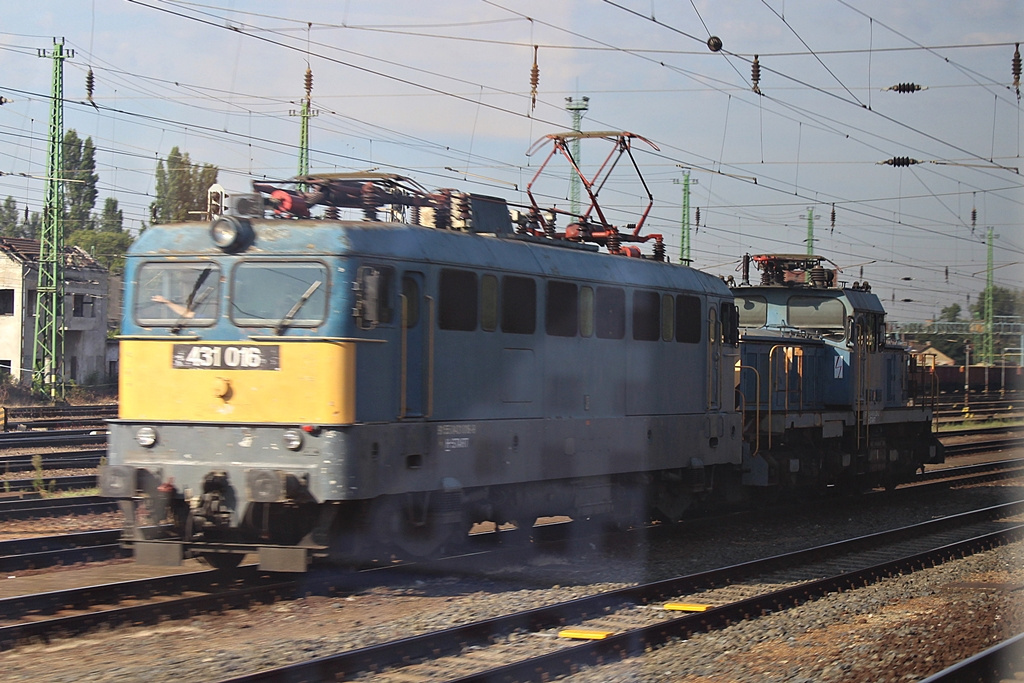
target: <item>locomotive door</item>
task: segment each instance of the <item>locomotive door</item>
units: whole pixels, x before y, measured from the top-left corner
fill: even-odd
[[[402,278],[402,286],[400,298],[401,314],[401,411],[399,417],[422,417],[428,413],[428,406],[426,382],[427,364],[425,352],[429,331],[431,313],[429,297],[423,295],[423,274],[418,272],[405,272]]]
[[[707,383],[707,408],[712,410],[720,408],[721,392],[721,341],[722,335],[715,304],[709,300],[707,327],[708,338],[707,342],[708,356],[707,366],[708,370]]]

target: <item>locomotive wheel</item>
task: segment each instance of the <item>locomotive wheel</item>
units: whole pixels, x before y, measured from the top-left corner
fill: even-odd
[[[234,569],[240,565],[244,557],[242,553],[201,553],[200,558],[215,569],[224,570]]]
[[[424,559],[438,556],[449,542],[454,540],[462,525],[457,522],[438,522],[430,513],[425,514],[419,500],[412,496],[385,496],[373,503],[369,517],[371,532],[382,546],[396,550],[401,556],[413,559]]]

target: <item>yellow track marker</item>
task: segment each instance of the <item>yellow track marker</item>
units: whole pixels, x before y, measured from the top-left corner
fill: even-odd
[[[599,630],[595,629],[575,628],[565,629],[559,632],[558,636],[562,638],[596,640],[604,639],[614,634],[614,631]]]
[[[706,605],[690,603],[681,603],[671,602],[666,604],[662,607],[667,610],[691,612],[704,612],[711,608],[711,605]]]

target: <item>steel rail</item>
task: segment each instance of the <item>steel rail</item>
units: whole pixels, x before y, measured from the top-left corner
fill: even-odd
[[[52,430],[45,432],[33,431],[15,432],[0,432],[0,448],[26,448],[79,445],[92,445],[105,444],[107,439],[107,431],[105,426],[97,429],[82,429]]]
[[[924,679],[919,683],[963,683],[967,681],[995,681],[1003,679],[1013,681],[1020,679],[1019,673],[1024,669],[1024,634],[1019,634]]]
[[[105,561],[111,559],[130,556],[130,552],[120,547],[121,529],[109,529],[52,536],[27,538],[0,542],[0,572],[12,572],[61,565],[89,562]]]
[[[7,500],[0,502],[0,521],[20,520],[41,517],[49,517],[76,514],[94,514],[110,512],[118,510],[118,506],[116,501],[98,496],[80,496],[65,498],[31,498],[15,500]]]

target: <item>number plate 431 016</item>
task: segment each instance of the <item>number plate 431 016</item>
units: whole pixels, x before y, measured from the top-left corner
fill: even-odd
[[[280,350],[278,345],[257,346],[253,345],[221,345],[173,344],[172,367],[178,369],[257,370],[280,370]]]

